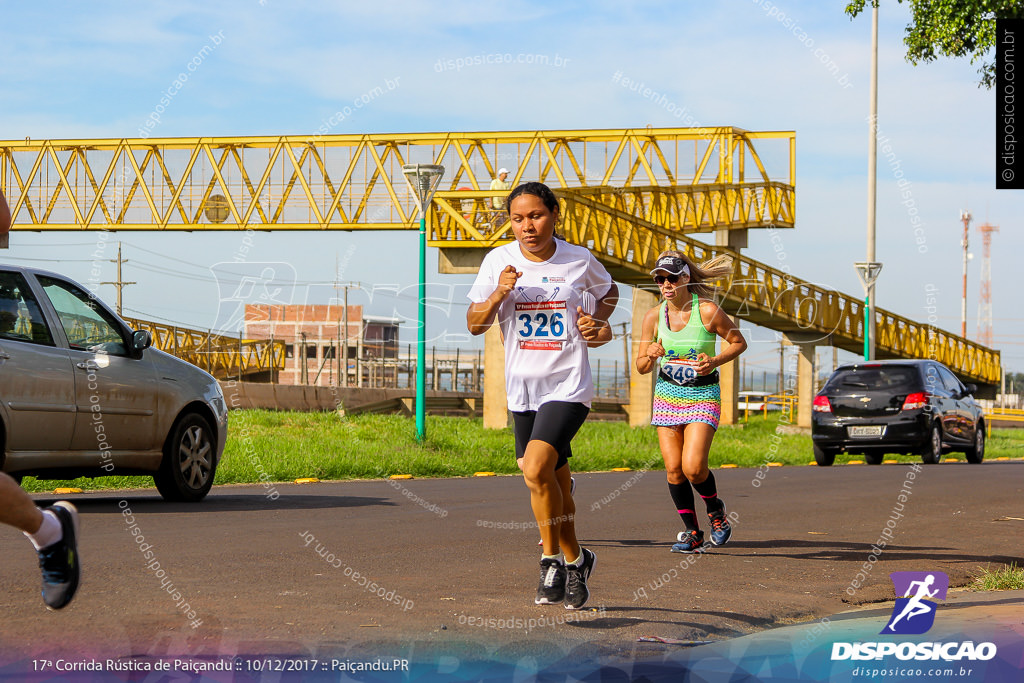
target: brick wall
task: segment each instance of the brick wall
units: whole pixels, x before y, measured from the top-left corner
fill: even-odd
[[[293,305],[247,304],[245,311],[245,336],[251,338],[271,338],[285,340],[288,344],[285,368],[276,378],[280,384],[302,384],[302,333],[306,334],[308,383],[323,386],[337,384],[338,360],[325,358],[332,353],[343,356],[339,343],[339,334],[344,337],[343,321],[344,317],[343,307],[339,305]],[[349,305],[348,310],[348,326],[349,358],[355,358],[359,339],[363,325],[361,305]],[[320,376],[316,374],[321,367]]]

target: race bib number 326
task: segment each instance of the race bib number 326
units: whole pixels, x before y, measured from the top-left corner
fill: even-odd
[[[547,350],[561,350],[567,339],[567,306],[565,301],[545,301],[541,302],[517,302],[515,306],[515,334],[520,349]]]

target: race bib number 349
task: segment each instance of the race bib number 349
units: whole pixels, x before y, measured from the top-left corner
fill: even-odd
[[[567,306],[565,301],[546,301],[542,302],[517,302],[515,306],[515,334],[520,349],[545,350],[561,350],[566,340]]]
[[[663,360],[661,370],[662,373],[679,384],[685,385],[693,382],[698,376],[694,361],[690,361],[683,359],[672,359],[670,360]]]

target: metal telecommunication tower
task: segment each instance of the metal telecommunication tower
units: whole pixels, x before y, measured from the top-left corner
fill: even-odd
[[[962,261],[963,265],[963,284],[961,304],[961,336],[966,339],[967,338],[966,325],[967,293],[967,271],[969,255],[968,250],[969,225],[972,219],[970,212],[962,209],[960,217],[963,224],[963,237],[961,243],[963,257]]]
[[[990,256],[991,234],[1000,231],[998,227],[985,223],[977,228],[982,235],[983,247],[983,257],[981,269],[980,294],[980,302],[978,312],[978,342],[987,347],[992,347],[992,316],[991,293],[991,277]]]

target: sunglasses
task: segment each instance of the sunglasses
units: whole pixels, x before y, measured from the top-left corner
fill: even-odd
[[[667,281],[672,284],[676,284],[681,277],[678,275],[669,275],[665,276],[659,275],[654,277],[655,284],[661,285]]]

